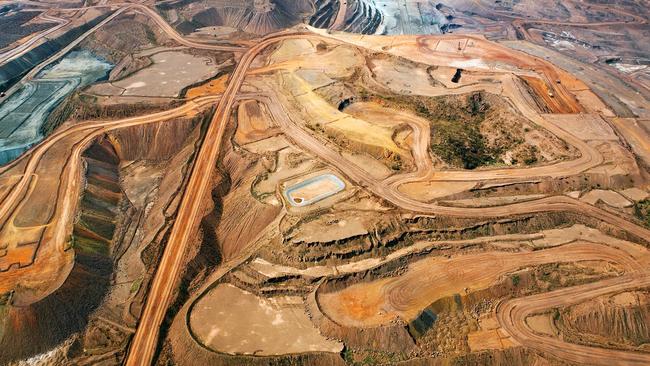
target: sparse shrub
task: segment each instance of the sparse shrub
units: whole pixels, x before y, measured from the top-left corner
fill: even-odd
[[[639,219],[640,219],[645,226],[650,228],[650,199],[646,199],[635,203],[634,207],[635,215]]]
[[[511,277],[512,284],[515,286],[519,286],[517,285],[519,284],[521,279],[519,275],[517,274],[516,274]]]

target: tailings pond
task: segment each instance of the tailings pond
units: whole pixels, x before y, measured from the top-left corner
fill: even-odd
[[[71,52],[55,64],[45,69],[32,80],[26,83],[23,87],[0,104],[0,165],[4,165],[14,160],[36,143],[40,142],[44,138],[41,128],[51,112],[69,95],[78,88],[86,86],[96,81],[106,78],[113,65],[84,50]]]
[[[345,184],[340,178],[333,174],[322,174],[305,180],[286,189],[285,196],[292,205],[298,207],[306,206],[331,196],[345,189]]]

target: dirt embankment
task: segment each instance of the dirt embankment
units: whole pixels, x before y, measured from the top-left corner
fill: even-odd
[[[152,275],[155,271],[165,238],[173,219],[201,132],[201,127],[212,115],[208,111],[192,118],[168,121],[158,124],[132,127],[111,132],[105,139],[111,142],[119,162],[120,176],[119,186],[125,197],[111,252],[113,263],[114,280],[102,304],[93,315],[91,323],[80,337],[70,353],[71,362],[93,363],[101,359],[109,359],[119,363],[125,353],[128,342],[136,326]],[[156,136],[161,137],[156,143],[149,143]]]
[[[205,198],[206,205],[196,242],[188,256],[189,259],[183,274],[179,292],[168,313],[168,319],[176,318],[173,323],[185,328],[182,312],[177,315],[180,309],[219,263],[231,260],[239,254],[280,212],[280,207],[263,204],[250,195],[250,188],[256,178],[265,168],[257,155],[236,147],[231,143],[236,128],[230,127],[227,131],[220,157],[218,168],[214,175],[210,196]],[[190,361],[205,364],[222,364],[221,355],[204,349],[188,337],[186,329],[176,331],[172,330],[162,339],[167,338],[158,362],[172,358],[176,364]],[[303,360],[319,358],[315,356],[306,355],[296,358]],[[201,348],[200,357],[206,362],[197,362],[197,348]],[[242,364],[251,364],[248,358],[242,357]],[[190,353],[193,357],[185,357]],[[229,356],[236,360],[237,357]]]
[[[194,119],[176,120],[167,121],[156,124],[149,124],[121,129],[111,133],[110,138],[114,145],[118,155],[123,161],[147,160],[162,161],[168,159],[182,147],[187,142],[178,136],[188,136],[197,126],[201,122],[200,118],[192,118]]]
[[[0,323],[3,327],[0,338],[3,349],[17,350],[0,354],[0,363],[41,353],[58,345],[66,339],[73,340],[65,353],[66,364],[93,363],[103,360],[113,360],[119,364],[136,325],[151,275],[155,270],[163,240],[173,218],[200,133],[200,127],[211,114],[202,113],[192,118],[129,128],[112,132],[99,138],[83,155],[86,164],[85,186],[71,237],[70,250],[74,250],[74,264],[71,273],[60,288],[40,302],[27,306],[19,306],[10,295],[2,298]]]
[[[85,94],[82,92],[75,92],[56,108],[50,114],[45,122],[41,127],[41,132],[46,136],[53,132],[54,130],[67,121],[73,122],[91,120],[113,120],[148,114],[171,109],[183,103],[179,100],[168,100],[156,102],[112,103],[106,103],[106,98],[99,97]]]
[[[39,302],[26,306],[15,306],[10,295],[0,307],[5,309],[3,328],[0,332],[0,346],[4,350],[0,355],[0,363],[4,364],[12,360],[24,358],[43,352],[60,343],[73,334],[85,328],[88,323],[91,313],[97,309],[110,286],[110,282],[113,271],[112,245],[120,203],[123,197],[119,184],[119,159],[110,143],[106,139],[101,139],[91,146],[84,154],[86,165],[86,185],[71,238],[70,249],[75,251],[75,262],[71,272],[63,285],[52,294]]]
[[[278,241],[277,245],[262,248],[258,255],[270,262],[300,268],[308,268],[315,265],[339,265],[354,261],[373,258],[381,258],[422,240],[442,241],[447,240],[468,240],[484,236],[504,235],[512,233],[525,234],[576,223],[594,227],[613,236],[633,240],[625,232],[603,222],[569,213],[547,213],[532,215],[522,215],[505,219],[490,219],[486,220],[402,215],[397,212],[386,212],[374,214],[367,212],[358,212],[357,215],[363,215],[367,221],[364,225],[364,233],[356,233],[329,241],[314,241],[292,240],[297,234],[318,230],[325,232],[329,228],[322,223],[320,229],[316,226],[318,217],[329,215],[327,211],[321,211],[307,215],[283,230],[283,241]]]
[[[565,341],[582,344],[600,346],[611,348],[648,351],[650,347],[650,291],[640,291],[626,292],[618,294],[596,298],[584,303],[578,304],[562,310],[558,314],[556,323]]]
[[[174,46],[175,42],[169,39],[167,35],[160,29],[150,17],[138,14],[125,14],[115,19],[100,29],[81,43],[80,47],[91,50],[92,52],[116,65],[109,76],[109,80],[114,80],[125,76],[150,64],[150,60],[146,57],[135,57],[134,55],[137,51],[158,46]]]

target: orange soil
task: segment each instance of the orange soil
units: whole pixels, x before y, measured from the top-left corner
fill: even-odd
[[[568,99],[569,95],[555,95],[555,90],[547,84],[544,80],[535,77],[521,76],[535,93],[535,97],[541,101],[549,108],[551,113],[560,114],[577,113],[582,109],[574,98]]]
[[[577,113],[584,112],[584,109],[570,91],[584,90],[589,88],[585,84],[565,71],[558,68],[548,62],[521,52],[514,51],[505,47],[495,44],[481,37],[461,36],[448,36],[441,38],[455,44],[461,41],[462,51],[449,52],[453,56],[445,55],[449,58],[462,59],[475,58],[485,60],[499,61],[536,72],[543,77],[547,90],[552,90],[555,99],[561,100],[562,113]],[[432,37],[422,36],[417,39],[417,46],[423,53],[434,53],[441,51],[437,49],[440,37]],[[548,91],[541,94],[548,96]]]
[[[226,88],[229,75],[223,75],[216,79],[210,81],[201,85],[191,88],[186,92],[186,98],[192,99],[198,97],[211,94],[222,94]]]
[[[522,267],[539,265],[547,263],[572,262],[583,260],[605,260],[622,264],[627,268],[636,268],[637,264],[623,251],[608,246],[586,242],[577,242],[554,248],[530,252],[484,252],[458,256],[450,259],[442,257],[431,257],[423,259],[410,265],[408,271],[401,276],[381,279],[369,282],[356,284],[336,292],[320,294],[318,298],[322,311],[339,324],[357,327],[373,327],[389,323],[398,318],[408,321],[415,319],[421,311],[438,299],[466,291],[487,288],[501,276]]]

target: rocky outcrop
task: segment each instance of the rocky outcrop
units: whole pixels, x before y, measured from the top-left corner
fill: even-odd
[[[383,14],[373,1],[365,0],[347,0],[347,8],[344,25],[341,29],[336,29],[348,32],[366,34],[374,34],[382,23],[384,15]]]
[[[223,26],[233,28],[248,33],[259,35],[266,34],[288,28],[302,22],[312,11],[311,1],[307,0],[256,0],[234,6],[225,5],[220,1],[207,1],[188,5],[184,0],[158,7],[162,10],[173,10],[181,14],[181,19],[176,25],[179,30],[184,33],[190,33],[200,28],[211,26]]]
[[[328,0],[316,0],[314,3],[315,11],[309,21],[309,24],[317,28],[329,28],[332,24],[336,18],[340,5],[340,1]]]

